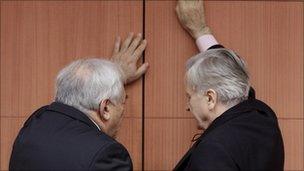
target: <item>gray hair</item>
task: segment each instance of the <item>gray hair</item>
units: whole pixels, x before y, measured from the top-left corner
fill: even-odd
[[[186,70],[187,68],[186,77],[186,84],[192,87],[196,92],[201,91],[205,91],[209,89],[212,89],[216,91],[218,95],[218,101],[224,104],[234,105],[248,98],[248,94],[250,86],[249,81],[249,75],[244,62],[238,55],[231,50],[223,48],[217,49],[212,49],[205,52],[197,55],[191,58],[187,61]]]
[[[74,107],[86,114],[90,111],[99,109],[99,105],[102,100],[108,99],[115,104],[122,102],[125,93],[123,83],[121,77],[121,72],[118,66],[111,62],[103,59],[92,58],[90,59],[83,59],[77,60],[73,62],[64,68],[60,71],[57,77],[56,84],[56,90],[55,101],[63,103]]]

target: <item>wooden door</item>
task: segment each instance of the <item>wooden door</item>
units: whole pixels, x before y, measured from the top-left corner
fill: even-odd
[[[41,106],[49,103],[53,100],[55,76],[60,69],[73,60],[80,58],[96,56],[106,58],[110,57],[116,34],[126,38],[127,32],[143,32],[148,42],[148,46],[145,55],[145,61],[150,62],[150,68],[145,78],[126,88],[128,96],[125,115],[118,140],[123,143],[131,154],[135,170],[171,170],[189,148],[191,144],[192,137],[196,132],[196,122],[190,113],[186,111],[186,98],[184,90],[184,67],[187,59],[198,52],[193,40],[182,28],[178,21],[174,10],[176,1],[114,1],[1,1],[1,114],[1,137],[1,155],[0,170],[7,170],[9,158],[13,141],[26,118],[36,109]],[[251,75],[251,81],[257,93],[257,97],[271,106],[277,113],[283,135],[285,147],[285,170],[304,170],[303,161],[303,31],[303,3],[294,1],[206,1],[206,13],[207,21],[219,42],[225,46],[235,50],[247,61]]]
[[[284,139],[286,157],[285,170],[303,170],[303,67],[303,2],[253,1],[206,1],[205,5],[207,22],[210,26],[217,40],[223,45],[236,51],[247,61],[251,75],[251,82],[257,93],[257,97],[271,106],[277,113]],[[189,148],[192,137],[196,132],[196,124],[191,113],[186,112],[186,100],[184,86],[185,61],[190,57],[198,52],[194,42],[179,24],[174,9],[177,2],[171,1],[146,1],[146,16],[145,20],[146,26],[145,33],[150,45],[146,51],[146,60],[151,66],[145,80],[145,126],[144,157],[146,170],[171,170]]]
[[[92,57],[99,57],[106,58],[110,57],[116,36],[121,35],[124,39],[130,31],[137,32],[142,32],[142,1],[22,1],[1,1],[1,170],[7,170],[12,144],[24,121],[32,112],[41,106],[48,104],[53,100],[54,90],[54,80],[59,70],[72,61],[79,58]],[[127,88],[128,97],[126,106],[125,117],[122,123],[123,134],[120,131],[118,140],[123,143],[131,154],[135,170],[141,170],[141,138],[141,121],[142,81],[138,81],[137,83]]]

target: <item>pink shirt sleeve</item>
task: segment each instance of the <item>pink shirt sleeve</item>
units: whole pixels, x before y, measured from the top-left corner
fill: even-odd
[[[200,51],[200,52],[204,52],[205,51],[212,46],[218,44],[217,40],[215,39],[213,35],[209,34],[205,35],[204,35],[198,38],[197,37],[196,43]]]

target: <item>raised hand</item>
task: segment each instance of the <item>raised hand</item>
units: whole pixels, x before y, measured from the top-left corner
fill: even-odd
[[[119,65],[122,71],[122,78],[125,84],[128,84],[136,80],[142,76],[147,71],[148,67],[148,63],[145,63],[138,67],[137,66],[137,62],[142,55],[144,50],[145,50],[147,44],[146,40],[142,40],[142,34],[138,34],[134,37],[134,33],[130,33],[126,39],[121,45],[121,41],[120,37],[117,37],[116,41],[114,46],[113,53],[111,60],[112,61],[118,65]]]
[[[178,17],[181,24],[191,35],[194,39],[196,39],[201,36],[206,34],[210,34],[211,32],[209,28],[206,24],[205,19],[203,1],[201,0],[178,0],[178,2],[176,8],[176,12]]]

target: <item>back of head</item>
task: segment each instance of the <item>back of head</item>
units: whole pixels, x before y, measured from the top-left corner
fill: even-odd
[[[209,89],[212,89],[216,91],[218,95],[218,101],[224,104],[234,105],[248,98],[248,92],[250,87],[249,82],[249,75],[244,62],[238,55],[231,50],[223,48],[217,49],[212,49],[205,52],[197,55],[189,59],[187,63],[186,70],[187,68],[186,77],[186,84],[192,88],[196,91],[205,91]]]
[[[91,110],[98,110],[101,101],[107,99],[114,103],[119,103],[123,100],[124,94],[124,90],[123,83],[121,79],[121,74],[119,69],[116,65],[109,61],[101,59],[94,58],[90,59],[81,59],[73,62],[64,68],[60,71],[57,77],[56,84],[56,90],[55,101],[63,103],[74,107],[87,114]]]

